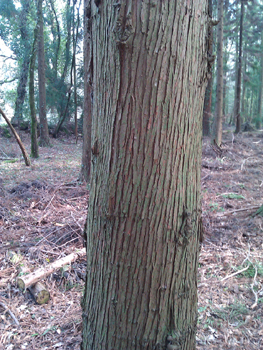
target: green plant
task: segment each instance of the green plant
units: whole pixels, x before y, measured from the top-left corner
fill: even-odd
[[[18,161],[18,160],[19,159],[16,158],[12,159],[4,160],[3,163],[8,163],[6,164],[10,163],[14,163]]]
[[[241,195],[234,193],[226,193],[228,194],[224,194],[220,195],[224,198],[233,199],[245,199],[245,197]]]
[[[231,304],[221,309],[213,309],[213,313],[223,320],[228,322],[238,327],[244,323],[244,316],[248,314],[248,310],[246,306],[246,305],[243,304],[238,302],[234,304]]]
[[[46,335],[48,332],[56,331],[58,327],[59,326],[53,326],[47,329],[43,332],[42,336]]]
[[[257,263],[251,263],[249,264],[249,268],[238,275],[238,277],[240,277],[253,278],[255,275],[257,269],[257,275],[259,276],[263,276],[263,264],[259,262],[255,262]],[[241,269],[244,267],[241,267],[237,269]]]
[[[2,130],[2,136],[7,138],[11,138],[11,135],[10,130],[7,125],[5,125]]]
[[[209,203],[210,209],[213,211],[218,211],[219,209],[219,204],[217,203]]]

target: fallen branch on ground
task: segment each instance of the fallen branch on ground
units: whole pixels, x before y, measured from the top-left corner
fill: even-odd
[[[249,268],[250,265],[249,265],[243,269],[236,272],[223,278],[220,282],[222,282],[226,280],[227,279],[234,277],[234,276],[239,274],[240,273],[244,272],[245,271]]]
[[[80,250],[70,254],[67,256],[55,261],[47,266],[46,267],[42,267],[31,273],[27,275],[18,277],[17,280],[18,287],[23,290],[24,290],[30,286],[34,285],[42,279],[48,276],[56,270],[62,267],[63,266],[73,262],[79,258],[80,257],[85,255],[86,253],[86,248],[84,248]]]
[[[20,326],[19,322],[15,316],[12,312],[7,306],[6,304],[1,301],[0,300],[0,305],[8,312],[13,319],[17,326]]]
[[[260,206],[251,206],[251,207],[236,209],[228,212],[220,213],[219,213],[215,216],[220,217],[227,216],[233,214],[234,214],[238,212],[242,212],[246,211],[255,210],[260,208]]]
[[[25,162],[26,166],[30,166],[31,164],[30,159],[22,142],[19,136],[14,128],[7,117],[6,116],[4,112],[3,112],[1,108],[0,107],[0,112],[8,125],[10,128],[16,139],[17,143],[18,143],[23,155]]]
[[[253,282],[250,286],[253,293],[255,297],[255,301],[251,307],[252,310],[257,306],[258,302],[258,294],[259,293],[255,292],[254,287],[254,285],[256,285],[257,269],[256,265],[255,267],[254,265],[255,270],[255,274],[253,280]]]

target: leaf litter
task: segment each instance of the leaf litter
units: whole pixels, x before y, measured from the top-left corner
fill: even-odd
[[[81,143],[76,145],[74,138],[65,136],[52,140],[53,148],[40,148],[40,158],[32,161],[32,167],[26,167],[14,139],[0,138],[0,148],[9,158],[15,158],[14,162],[0,162],[0,349],[79,349],[81,341],[81,309],[80,302],[83,294],[86,269],[86,261],[82,258],[48,277],[44,281],[52,297],[46,305],[37,305],[28,291],[22,293],[17,287],[15,282],[18,275],[28,272],[71,253],[83,245],[82,234],[87,211],[88,195],[87,186],[78,180],[81,160]],[[261,339],[263,335],[263,258],[262,254],[263,242],[263,218],[259,215],[251,216],[262,206],[263,172],[263,134],[259,132],[234,135],[228,130],[224,134],[220,152],[210,145],[210,140],[204,138],[202,164],[202,191],[204,238],[200,252],[198,283],[199,302],[198,307],[197,350],[224,349],[243,349],[250,350],[263,348]],[[29,153],[30,147],[29,134],[21,133],[21,137]]]
[[[81,309],[80,302],[83,294],[86,268],[85,258],[81,258],[46,278],[44,282],[50,293],[50,299],[48,303],[43,305],[37,305],[29,291],[23,293],[16,287],[16,279],[18,275],[24,274],[50,263],[83,247],[83,238],[82,234],[87,212],[88,194],[87,186],[78,180],[80,169],[82,148],[81,143],[76,144],[74,138],[63,135],[63,138],[52,139],[52,148],[40,148],[40,157],[32,161],[32,167],[26,167],[20,155],[20,151],[13,139],[0,138],[0,149],[9,157],[15,158],[14,162],[0,162],[0,345],[0,349],[76,349],[80,349],[81,337]],[[21,132],[21,138],[30,153],[30,139],[28,134]]]
[[[199,299],[198,308],[197,349],[201,350],[222,349],[243,349],[250,350],[263,348],[262,336],[263,332],[263,256],[262,252],[263,244],[263,218],[259,215],[253,215],[263,204],[262,196],[263,184],[263,132],[250,132],[234,135],[228,127],[223,136],[223,142],[221,155],[213,149],[209,139],[204,139],[203,145],[202,168],[202,208],[203,212],[204,240],[200,252],[198,282],[198,291]]]

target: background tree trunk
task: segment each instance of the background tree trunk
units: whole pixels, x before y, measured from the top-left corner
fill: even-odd
[[[45,61],[44,40],[43,17],[43,13],[42,8],[43,0],[39,0],[38,5],[37,14],[39,26],[38,45],[38,75],[39,97],[39,125],[40,135],[39,146],[50,146],[49,132],[46,114],[46,97],[45,74]]]
[[[237,76],[236,97],[234,115],[236,119],[236,128],[235,133],[237,133],[241,131],[241,116],[240,112],[241,94],[241,84],[242,64],[242,51],[243,31],[243,26],[244,8],[244,4],[243,0],[240,0],[241,4],[240,23],[239,44],[238,63]]]
[[[93,71],[92,138],[92,166],[90,200],[87,227],[87,276],[83,307],[83,338],[82,349],[110,350],[153,349],[166,349],[173,344],[183,350],[195,348],[195,334],[197,318],[197,274],[199,243],[201,232],[200,209],[200,171],[203,103],[206,84],[207,62],[204,58],[208,55],[205,40],[207,32],[207,8],[205,0],[177,1],[125,1],[120,4],[113,0],[105,0],[97,6],[93,0],[91,4]]]
[[[211,115],[212,97],[213,82],[212,67],[211,68],[210,77],[209,77],[207,86],[205,94],[204,104],[203,117],[203,135],[205,136],[209,136],[210,132],[210,119]],[[213,26],[209,24],[208,29],[208,54],[212,59],[213,53]],[[212,0],[208,0],[208,15],[210,20],[212,20],[213,15],[212,6]]]
[[[15,103],[15,107],[14,116],[11,120],[12,124],[20,126],[23,121],[23,107],[25,99],[29,68],[30,58],[30,40],[27,26],[28,26],[27,16],[28,16],[30,1],[26,0],[21,2],[22,8],[21,13],[19,17],[20,31],[22,42],[23,40],[25,51],[24,49],[23,61],[20,74],[19,81],[17,88],[17,95]]]
[[[39,24],[38,21],[34,30],[34,40],[32,46],[30,61],[29,72],[29,102],[30,106],[31,124],[31,155],[34,159],[39,157],[39,150],[37,136],[37,121],[35,105],[35,99],[34,76],[35,64],[37,52],[37,45],[39,30]]]
[[[220,147],[222,140],[222,127],[223,105],[223,12],[223,0],[218,0],[218,17],[219,23],[217,29],[217,75],[216,98],[216,103],[215,116],[213,136],[213,141]]]
[[[258,99],[258,114],[256,120],[256,128],[259,129],[261,128],[262,116],[262,112],[263,96],[263,31],[262,29],[261,36],[261,56],[260,54],[261,65],[260,84],[259,94]]]
[[[92,123],[91,116],[91,104],[92,82],[91,58],[92,58],[90,39],[91,41],[91,23],[90,19],[91,13],[91,7],[90,0],[84,0],[84,38],[83,42],[84,62],[84,92],[83,115],[83,139],[82,160],[82,164],[80,177],[87,182],[91,181],[90,180],[91,156],[91,127]]]

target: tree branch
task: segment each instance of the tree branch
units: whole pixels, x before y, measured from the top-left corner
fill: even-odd
[[[7,84],[5,83],[10,83],[18,79],[18,77],[15,77],[9,80],[1,81],[0,80],[0,85]]]

